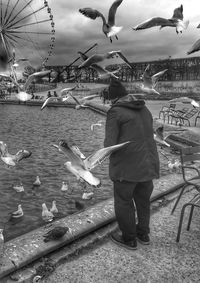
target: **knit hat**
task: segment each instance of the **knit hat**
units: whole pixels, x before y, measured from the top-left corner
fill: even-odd
[[[120,81],[115,79],[112,79],[109,86],[108,91],[108,98],[105,98],[110,100],[113,99],[120,98],[127,95],[128,93],[127,91]]]

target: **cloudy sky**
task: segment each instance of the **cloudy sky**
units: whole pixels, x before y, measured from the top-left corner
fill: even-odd
[[[77,56],[77,51],[84,51],[97,42],[98,46],[88,54],[92,54],[95,52],[102,53],[113,50],[121,50],[126,57],[132,62],[161,59],[168,58],[170,55],[172,58],[183,57],[187,57],[186,53],[193,43],[200,38],[200,29],[196,28],[200,21],[200,4],[199,0],[156,0],[152,1],[148,0],[123,0],[116,13],[116,25],[124,27],[118,35],[119,40],[113,39],[112,45],[102,32],[102,20],[99,18],[92,20],[79,13],[79,9],[87,7],[95,8],[101,12],[107,17],[109,8],[114,0],[75,0],[71,1],[67,0],[48,0],[54,18],[56,34],[55,47],[53,51],[53,55],[49,58],[48,64],[55,65],[65,65],[71,63]],[[190,21],[188,28],[182,34],[176,35],[175,28],[167,27],[161,30],[157,27],[133,32],[132,27],[152,17],[157,16],[167,18],[171,18],[173,14],[173,10],[183,3],[183,9],[184,19]],[[38,44],[45,54],[49,42],[47,37],[40,36]],[[41,25],[41,29],[51,29],[47,24]],[[200,56],[197,52],[189,56]],[[19,52],[23,53],[23,47]],[[30,51],[34,54],[34,50]]]

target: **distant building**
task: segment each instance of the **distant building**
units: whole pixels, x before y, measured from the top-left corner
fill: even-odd
[[[145,69],[148,64],[152,65],[151,66],[151,73],[153,74],[160,71],[164,69],[169,69],[162,77],[162,81],[183,81],[200,80],[200,57],[192,57],[180,58],[172,59],[170,55],[167,59],[161,59],[152,61],[148,61],[132,63],[133,69],[131,69],[125,64],[119,64],[111,65],[106,68],[109,70],[114,70],[120,67],[122,68],[117,74],[121,81],[128,82],[139,80]],[[68,69],[67,66],[47,66],[48,69],[54,69],[58,74],[57,81],[72,82],[76,80],[78,74],[80,82],[92,82],[96,81],[97,77],[96,71],[92,69],[88,68],[83,70],[80,76],[80,71],[77,66],[70,66]],[[98,80],[103,83],[107,81],[103,80]]]

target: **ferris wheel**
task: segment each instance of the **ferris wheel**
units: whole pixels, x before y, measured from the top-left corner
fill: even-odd
[[[48,1],[44,0],[0,0],[0,41],[4,48],[7,53],[8,57],[12,57],[13,52],[16,58],[28,58],[30,66],[32,64],[41,65],[45,66],[51,55],[54,47],[55,37],[55,24],[53,20],[53,15],[49,6]]]

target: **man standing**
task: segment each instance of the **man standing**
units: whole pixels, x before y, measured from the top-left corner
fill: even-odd
[[[159,178],[159,159],[156,144],[153,135],[153,119],[151,113],[145,105],[145,101],[141,99],[135,99],[134,96],[128,94],[125,88],[120,81],[112,79],[110,84],[108,93],[106,99],[110,100],[112,104],[107,114],[104,145],[106,147],[125,142],[130,141],[132,142],[124,148],[116,152],[111,154],[109,166],[109,175],[114,185],[114,204],[116,219],[122,234],[112,233],[111,239],[118,244],[132,250],[137,249],[137,240],[143,244],[149,244],[150,241],[149,236],[150,231],[149,227],[150,217],[150,197],[153,190],[153,178]],[[137,212],[137,226],[136,223],[135,209]]]

